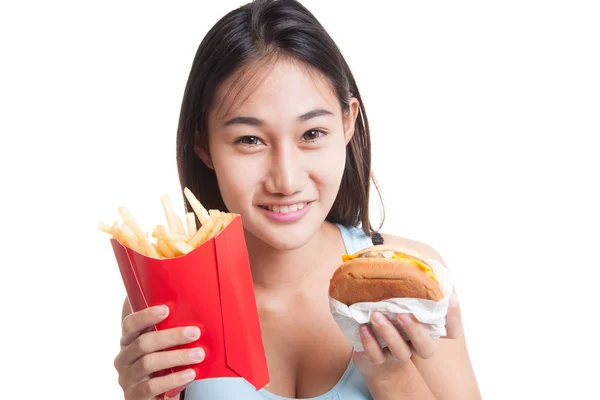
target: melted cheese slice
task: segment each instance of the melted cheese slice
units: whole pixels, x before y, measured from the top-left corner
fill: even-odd
[[[437,282],[437,280],[435,277],[431,268],[424,263],[409,256],[396,252],[386,251],[381,253],[386,258],[390,258],[400,260],[405,260],[416,266],[429,277],[433,280]],[[342,256],[342,261],[345,262],[359,257],[359,253],[357,253],[352,255],[346,254]]]

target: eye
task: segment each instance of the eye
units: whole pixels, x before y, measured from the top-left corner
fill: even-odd
[[[261,141],[260,139],[254,136],[244,136],[237,139],[236,139],[235,143],[238,144],[243,144],[241,145],[252,147],[260,145]]]
[[[313,142],[319,139],[323,136],[327,134],[326,133],[320,130],[310,130],[306,132],[305,132],[303,136],[302,137],[302,141],[307,142]]]

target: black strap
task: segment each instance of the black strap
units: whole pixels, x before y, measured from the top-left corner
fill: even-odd
[[[371,237],[373,245],[380,245],[384,244],[384,240],[380,233],[378,232],[374,232]]]

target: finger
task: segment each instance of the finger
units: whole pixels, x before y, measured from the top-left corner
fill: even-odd
[[[190,343],[196,340],[200,337],[201,333],[199,327],[187,327],[173,328],[164,330],[145,333],[137,337],[130,345],[123,349],[117,357],[118,364],[127,365],[131,365],[141,358],[148,354],[167,349],[176,346]]]
[[[130,373],[130,378],[135,382],[139,381],[155,372],[164,370],[168,368],[194,364],[204,361],[205,356],[205,352],[203,348],[197,347],[190,349],[181,349],[177,350],[156,352],[145,355],[138,360],[131,366]]]
[[[386,357],[380,345],[376,339],[370,327],[366,324],[359,327],[359,332],[361,339],[362,344],[365,352],[365,355],[370,362],[376,365],[378,365],[386,361]]]
[[[446,334],[443,338],[456,339],[462,336],[463,332],[462,316],[460,306],[455,291],[450,295],[448,312],[446,318]]]
[[[396,317],[402,329],[408,337],[415,352],[420,358],[427,359],[432,357],[435,353],[437,347],[435,342],[422,324],[416,320],[412,314],[397,314]]]
[[[142,382],[135,386],[131,391],[131,398],[153,398],[171,390],[190,383],[195,377],[195,371],[192,369],[186,369],[186,370],[159,377],[149,379]]]
[[[142,332],[144,330],[158,323],[166,318],[170,312],[166,305],[162,305],[147,308],[131,314],[125,317],[122,324],[122,329],[121,346],[127,346],[137,338]]]
[[[393,357],[398,360],[403,361],[409,360],[412,354],[410,347],[402,337],[397,329],[385,315],[379,312],[374,312],[372,315],[372,323],[378,335],[386,342],[390,352]]]

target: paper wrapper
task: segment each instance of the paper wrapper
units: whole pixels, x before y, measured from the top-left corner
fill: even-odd
[[[155,305],[166,304],[170,310],[168,317],[153,328],[157,330],[188,326],[198,326],[202,332],[200,338],[192,343],[171,348],[175,349],[203,347],[207,356],[201,363],[164,370],[155,375],[160,376],[192,367],[196,373],[196,379],[223,377],[243,377],[258,390],[269,382],[266,359],[262,339],[247,250],[240,216],[236,216],[224,230],[186,255],[170,259],[156,259],[140,254],[111,238],[111,242],[132,310],[137,311]]]
[[[445,325],[449,304],[449,299],[453,289],[452,280],[448,269],[435,260],[427,260],[428,264],[432,269],[441,287],[444,298],[438,302],[430,300],[411,298],[397,298],[376,302],[366,302],[358,303],[348,306],[330,297],[330,307],[331,313],[347,339],[354,347],[359,352],[364,350],[359,335],[359,325],[369,323],[372,312],[379,311],[388,316],[404,338],[408,339],[395,319],[395,314],[411,313],[423,324],[433,338],[437,338],[446,335]],[[375,335],[382,347],[388,346],[385,341]]]

